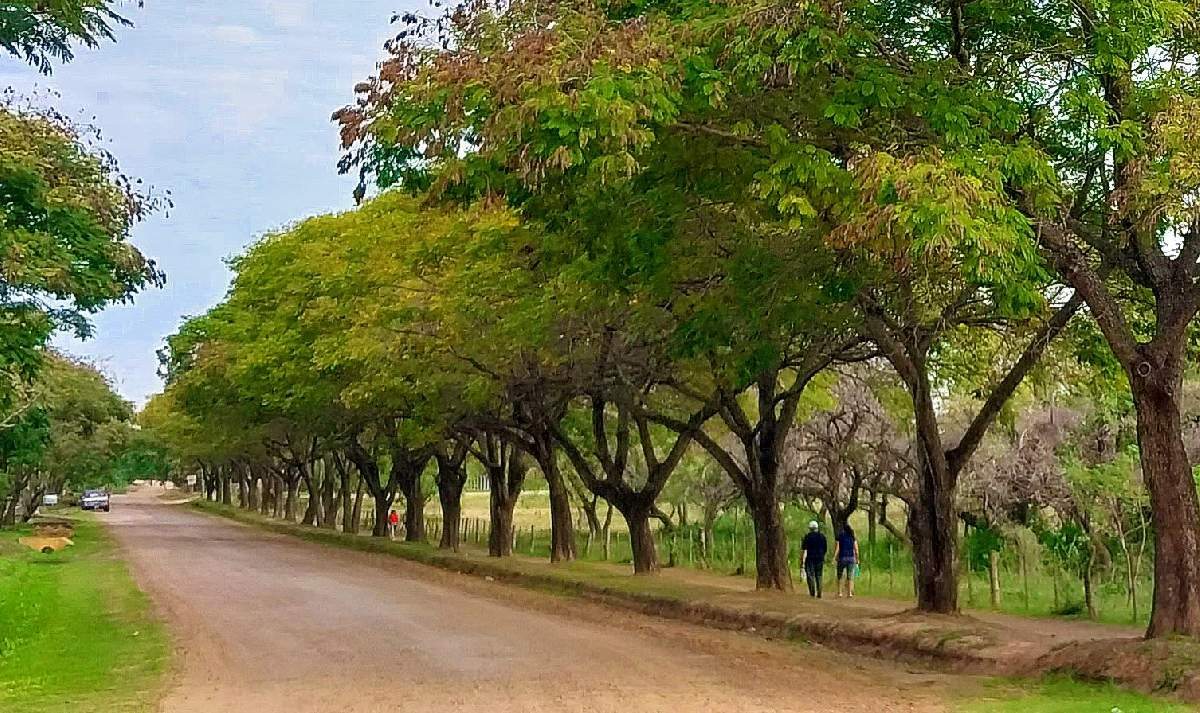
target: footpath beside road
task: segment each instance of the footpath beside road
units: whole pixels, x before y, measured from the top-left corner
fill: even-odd
[[[1011,615],[972,612],[969,616],[935,616],[914,614],[904,602],[875,598],[813,600],[801,592],[754,591],[752,580],[682,568],[668,568],[654,576],[633,576],[627,566],[593,562],[550,563],[543,558],[518,555],[501,559],[486,557],[486,550],[464,544],[459,554],[428,545],[397,542],[286,523],[230,507],[199,501],[194,507],[276,531],[327,544],[384,553],[453,571],[596,600],[613,606],[719,628],[749,631],[768,638],[811,641],[839,650],[934,664],[940,669],[996,675],[1031,675],[1043,672],[1046,657],[1064,647],[1112,641],[1122,646],[1138,640],[1141,632],[1135,628],[1076,621],[1025,618]]]

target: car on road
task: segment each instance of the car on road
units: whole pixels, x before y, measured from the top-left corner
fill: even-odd
[[[83,510],[101,510],[105,512],[109,512],[111,507],[109,494],[101,490],[85,490],[83,495],[80,501],[80,505]]]

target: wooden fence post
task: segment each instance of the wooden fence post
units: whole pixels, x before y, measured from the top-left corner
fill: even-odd
[[[999,609],[1001,605],[1001,587],[999,567],[999,552],[993,549],[989,554],[989,578],[991,606],[995,609]]]

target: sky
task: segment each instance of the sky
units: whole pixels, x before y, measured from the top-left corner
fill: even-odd
[[[55,107],[101,128],[107,148],[118,156],[123,171],[173,195],[174,208],[135,227],[132,241],[167,272],[167,287],[140,293],[133,304],[110,307],[94,319],[95,335],[85,343],[60,335],[55,346],[93,361],[109,375],[122,395],[138,404],[160,389],[155,352],[184,316],[200,314],[222,299],[231,277],[224,261],[263,234],[311,215],[349,209],[353,204],[354,177],[337,175],[338,135],[329,115],[353,99],[353,86],[373,73],[385,40],[395,33],[389,22],[396,11],[427,6],[423,0],[147,0],[143,9],[126,2],[123,12],[136,26],[120,30],[116,41],[94,50],[80,49],[73,64],[57,65],[49,78],[5,54],[0,54],[0,88],[10,85],[25,95],[56,92]]]

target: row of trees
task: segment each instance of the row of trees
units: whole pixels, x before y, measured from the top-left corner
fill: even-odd
[[[454,506],[464,454],[472,452],[506,484],[532,460],[550,487],[554,560],[573,555],[569,498],[560,453],[589,491],[612,503],[629,522],[638,572],[654,570],[649,524],[657,498],[690,449],[703,450],[737,486],[755,524],[758,585],[790,587],[779,505],[782,458],[815,378],[840,365],[887,363],[906,396],[913,468],[905,529],[913,550],[918,606],[927,611],[956,611],[959,486],[990,429],[1059,336],[1070,335],[1056,362],[1069,358],[1129,392],[1153,521],[1156,586],[1149,635],[1200,634],[1200,505],[1183,438],[1182,404],[1187,348],[1200,298],[1200,179],[1194,140],[1199,114],[1196,7],[1181,2],[775,2],[565,3],[471,0],[436,18],[408,16],[377,76],[359,86],[359,101],[338,113],[348,169],[361,172],[363,187],[396,188],[346,215],[314,219],[263,240],[241,259],[228,300],[172,337],[165,360],[169,386],[159,412],[200,461],[277,468],[283,482],[302,481],[320,456],[352,463],[382,509],[399,491],[408,501],[410,537],[420,537],[418,473],[435,459],[444,504]],[[504,526],[509,493],[494,491],[493,525]]]
[[[97,131],[43,105],[23,99],[5,88],[0,93],[0,523],[11,524],[19,511],[27,517],[44,492],[108,482],[119,468],[112,462],[134,436],[130,410],[95,369],[54,353],[47,347],[54,334],[67,331],[84,338],[90,335],[89,316],[108,305],[128,300],[141,289],[162,284],[163,274],[129,242],[131,228],[150,213],[166,206],[170,198],[143,190],[139,182],[121,173],[113,156],[103,146]],[[67,0],[53,3],[7,3],[0,7],[0,51],[28,62],[40,72],[49,73],[55,61],[71,61],[76,44],[91,46],[113,37],[114,28],[128,24],[109,0]]]
[[[0,432],[0,527],[11,526],[21,520],[28,520],[40,505],[45,494],[77,493],[86,487],[120,486],[138,478],[165,478],[167,474],[166,454],[159,444],[135,427],[132,406],[117,395],[105,377],[93,366],[51,353],[30,390],[34,391],[31,407],[9,427]]]

